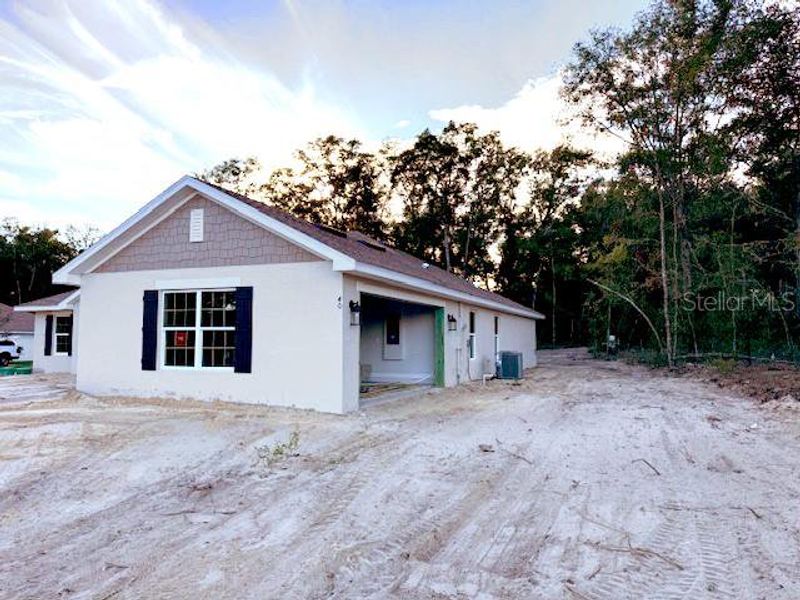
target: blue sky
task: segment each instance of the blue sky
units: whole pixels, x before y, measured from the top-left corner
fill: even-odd
[[[61,226],[70,223],[110,228],[184,173],[201,170],[231,156],[257,155],[269,168],[289,162],[294,149],[316,136],[331,133],[357,136],[374,145],[387,138],[407,139],[426,126],[436,128],[448,119],[473,120],[486,129],[499,129],[509,143],[530,149],[552,145],[567,134],[559,124],[558,69],[569,59],[571,46],[594,26],[625,26],[645,2],[628,0],[538,2],[487,1],[254,1],[29,0],[0,5],[0,217],[16,216],[23,221]]]

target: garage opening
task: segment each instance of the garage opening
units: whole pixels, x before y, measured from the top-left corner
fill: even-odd
[[[389,395],[399,396],[426,387],[443,384],[443,309],[432,306],[386,298],[369,294],[361,294],[361,307],[360,354],[359,358],[361,402]]]

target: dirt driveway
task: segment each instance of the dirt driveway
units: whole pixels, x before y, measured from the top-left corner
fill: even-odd
[[[0,379],[0,598],[473,598],[800,598],[800,412],[789,402],[761,405],[686,379],[664,377],[621,364],[590,361],[567,353],[542,354],[542,364],[521,386],[497,381],[398,401],[346,417],[225,404],[92,398],[71,391],[69,379],[38,376]]]

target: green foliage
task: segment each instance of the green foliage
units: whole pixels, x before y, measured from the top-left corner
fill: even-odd
[[[618,175],[585,195],[581,204],[587,271],[604,284],[632,299],[662,329],[668,363],[686,353],[712,352],[747,353],[754,343],[793,346],[798,312],[763,307],[761,299],[782,297],[787,288],[798,289],[799,256],[787,238],[800,232],[800,186],[796,177],[776,199],[780,184],[764,176],[766,165],[798,163],[797,104],[800,70],[797,14],[775,6],[766,9],[746,2],[655,2],[625,31],[597,31],[587,43],[578,44],[566,78],[565,97],[580,109],[584,124],[613,132],[627,141],[627,150],[617,159]],[[593,337],[609,332],[618,334],[623,345],[653,345],[654,338],[629,307],[610,297],[606,307],[596,305],[591,312]],[[734,303],[720,308],[705,300],[734,299]],[[745,170],[753,178],[744,186],[736,173]],[[763,79],[764,72],[777,74],[769,83]],[[786,165],[779,172],[792,172]]]
[[[294,429],[290,435],[288,440],[284,442],[277,442],[273,445],[266,444],[255,448],[259,461],[269,467],[286,458],[296,456],[300,443],[300,433],[298,429]]]
[[[246,196],[255,197],[260,190],[256,178],[261,168],[261,163],[254,157],[248,157],[243,159],[233,158],[224,161],[201,173],[195,174],[197,178]]]
[[[586,169],[591,163],[591,154],[566,146],[559,146],[549,152],[539,151],[532,155],[526,179],[527,189],[516,212],[509,215],[502,223],[499,262],[496,279],[500,290],[509,297],[525,304],[532,302],[551,318],[540,329],[539,339],[554,346],[559,344],[558,322],[569,320],[571,334],[581,311],[581,283],[579,259],[576,253],[579,236],[578,232],[579,198],[587,183]]]
[[[379,156],[364,150],[360,141],[354,139],[348,140],[331,135],[313,141],[295,153],[298,166],[278,168],[271,173],[266,181],[260,181],[262,166],[255,157],[229,159],[197,175],[200,179],[286,210],[309,221],[344,231],[356,229],[379,240],[386,237],[386,216],[387,188],[383,165]]]
[[[382,177],[381,166],[377,156],[364,150],[358,139],[347,140],[334,136],[329,136],[314,141],[296,153],[300,168],[285,168],[274,171],[260,192],[268,202],[313,222],[343,230],[357,229],[366,234],[381,239],[385,236],[385,227],[382,214],[386,200],[386,190]]]
[[[608,335],[614,335],[622,352],[655,364],[700,354],[797,356],[800,331],[800,12],[780,3],[761,4],[744,0],[656,0],[625,30],[599,30],[577,46],[565,75],[564,98],[577,108],[583,125],[618,137],[625,143],[610,172],[588,153],[566,146],[530,152],[504,146],[497,132],[483,133],[473,124],[448,123],[440,132],[424,130],[406,147],[367,153],[357,141],[327,136],[298,152],[299,167],[276,169],[265,183],[253,183],[255,160],[228,161],[206,173],[212,181],[264,199],[310,220],[343,229],[358,229],[545,313],[548,319],[539,325],[540,344],[584,343],[604,352]]]
[[[644,348],[632,348],[620,353],[619,358],[629,364],[642,365],[652,368],[662,368],[668,365],[665,354],[656,350]],[[602,354],[598,354],[598,358],[602,358]]]
[[[397,247],[447,269],[486,283],[494,276],[495,266],[490,254],[505,223],[514,218],[517,189],[527,169],[529,158],[517,150],[505,148],[496,132],[480,134],[475,125],[449,122],[438,135],[426,130],[419,134],[411,147],[389,158],[393,190],[402,200],[402,219],[393,226],[393,240]]]
[[[7,219],[0,222],[0,273],[4,274],[0,279],[0,302],[13,305],[56,293],[61,289],[52,285],[52,273],[75,256],[97,236],[93,230],[80,231],[76,229],[68,230],[68,235],[63,237],[54,229],[25,226],[12,219]]]
[[[736,361],[732,359],[716,358],[711,361],[710,365],[722,374],[729,374],[733,372],[736,365]]]

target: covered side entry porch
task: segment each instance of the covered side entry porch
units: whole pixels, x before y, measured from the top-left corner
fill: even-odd
[[[400,390],[428,386],[444,386],[444,346],[445,312],[443,307],[372,293],[360,292],[359,372],[360,394],[362,401],[387,393],[395,393]]]

